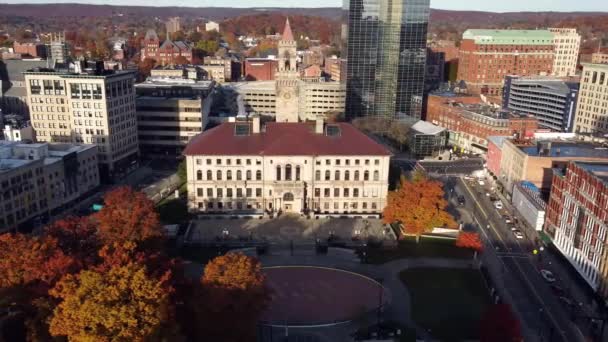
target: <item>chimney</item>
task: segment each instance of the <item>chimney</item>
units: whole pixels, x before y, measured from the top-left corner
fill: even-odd
[[[260,132],[260,116],[256,114],[257,115],[253,115],[252,120],[252,126],[253,126],[252,130],[253,134],[259,134]]]
[[[324,119],[323,115],[317,115],[315,122],[315,133],[318,134],[323,134],[324,132]]]

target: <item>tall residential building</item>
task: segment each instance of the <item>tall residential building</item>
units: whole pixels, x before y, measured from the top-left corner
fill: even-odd
[[[604,300],[608,300],[608,252],[606,242],[606,236],[608,232],[608,161],[598,162],[583,162],[575,161],[560,169],[554,169],[552,186],[547,210],[544,231],[552,238],[553,243],[586,281]]]
[[[165,23],[166,29],[169,38],[172,34],[173,34],[181,30],[181,18],[179,17],[169,17]]]
[[[430,11],[429,0],[344,0],[345,16],[343,26],[346,31],[341,35],[346,38],[347,47],[342,50],[346,52],[347,64],[346,80],[347,84],[346,111],[349,120],[361,116],[380,116],[398,119],[407,119],[413,122],[420,120],[422,110],[425,70],[428,21]]]
[[[66,71],[41,68],[25,72],[25,77],[31,122],[36,134],[37,141],[46,142],[83,143],[94,144],[98,146],[100,169],[103,177],[108,180],[114,177],[119,177],[137,165],[138,156],[137,123],[136,125],[134,84],[135,73],[131,71],[120,71],[114,72],[99,70]]]
[[[250,122],[226,123],[204,132],[192,139],[184,152],[187,166],[188,208],[193,213],[244,213],[262,215],[266,212],[273,213],[279,211],[298,214],[311,212],[330,215],[379,215],[385,206],[388,189],[388,178],[391,152],[349,124],[341,123],[324,125],[322,119],[309,123],[287,123],[269,122],[263,130],[258,116]]]
[[[567,76],[572,76],[576,75],[576,70],[578,63],[580,45],[581,41],[581,37],[575,28],[549,28],[549,31],[553,33],[554,35],[555,56],[553,68],[553,75],[562,77]]]
[[[575,132],[580,133],[598,134],[599,135],[608,133],[608,95],[608,64],[583,64],[583,69],[579,94],[579,98],[575,118]]]
[[[100,182],[97,154],[97,147],[93,145],[51,144],[46,143],[38,144],[25,144],[17,142],[0,141],[0,233],[11,229],[15,229],[29,222],[46,219],[60,210],[76,202],[99,186]]]
[[[503,108],[521,113],[534,115],[538,119],[538,123],[541,128],[549,129],[553,131],[562,132],[572,132],[579,90],[579,81],[552,77],[529,77],[507,76],[505,79],[505,86],[503,92]]]
[[[49,52],[48,57],[51,63],[51,66],[55,66],[57,64],[62,64],[70,62],[70,56],[68,46],[66,41],[64,32],[51,34],[49,45]]]
[[[543,75],[550,75],[553,69],[554,59],[554,34],[547,30],[487,30],[469,29],[464,32],[462,38],[458,68],[458,80],[465,81],[470,92],[477,94],[501,95],[505,76],[510,75],[530,76]]]

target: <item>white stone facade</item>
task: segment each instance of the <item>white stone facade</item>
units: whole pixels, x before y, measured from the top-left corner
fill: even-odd
[[[574,28],[549,28],[549,31],[554,34],[555,55],[553,69],[553,75],[561,77],[570,76],[575,76],[578,62],[579,52],[581,40],[581,37]]]

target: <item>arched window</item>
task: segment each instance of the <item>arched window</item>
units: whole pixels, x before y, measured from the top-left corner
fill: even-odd
[[[301,177],[301,173],[300,166],[296,166],[296,172],[295,179],[296,181],[300,181]]]
[[[379,171],[374,171],[373,178],[374,181],[379,181]]]
[[[285,180],[290,181],[292,180],[292,166],[289,164],[288,163],[285,167]]]
[[[276,168],[276,180],[279,181],[281,180],[281,168],[282,167],[278,166]]]
[[[216,179],[218,180],[222,180],[222,175],[221,170],[217,170],[217,174],[216,177],[217,175]]]
[[[328,169],[325,173],[325,180],[328,181],[330,180],[330,172]]]
[[[315,179],[316,181],[320,181],[321,179],[321,172],[322,171],[318,170],[315,173]]]
[[[212,180],[212,172],[213,171],[209,170],[207,172],[207,180]]]
[[[359,171],[355,171],[354,174],[354,181],[359,181],[360,174]]]
[[[364,181],[369,181],[369,171],[365,171],[364,174]]]
[[[284,194],[283,199],[285,201],[294,201],[294,195],[291,193],[289,192]]]
[[[227,172],[227,180],[232,180],[232,172],[233,171],[229,170]]]
[[[334,180],[339,181],[340,179],[340,171],[338,170],[335,171],[335,176]]]
[[[246,180],[250,180],[252,179],[252,175],[251,170],[247,170],[246,173]]]
[[[202,172],[203,171],[199,170],[197,172],[197,180],[202,180]]]
[[[344,179],[345,181],[349,181],[350,179],[350,173],[347,169],[347,171],[345,171]]]
[[[236,177],[237,180],[242,180],[242,172],[241,170],[237,170]]]
[[[262,174],[260,170],[259,170],[257,171],[256,172],[256,180],[261,180],[262,178]]]

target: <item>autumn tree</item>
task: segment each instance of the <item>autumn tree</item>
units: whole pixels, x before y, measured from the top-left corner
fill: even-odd
[[[143,61],[138,64],[138,72],[142,80],[149,76],[150,76],[151,70],[155,67],[157,63],[155,59],[149,58],[145,58]]]
[[[76,265],[73,259],[65,254],[59,249],[57,240],[51,237],[32,237],[21,234],[5,234],[0,236],[0,288],[5,288],[14,286],[37,285],[44,287],[50,287],[65,274],[76,271]]]
[[[513,312],[510,305],[501,303],[492,305],[480,322],[480,342],[519,342],[523,341],[520,322]]]
[[[441,182],[431,180],[425,177],[417,177],[409,181],[406,177],[401,176],[399,187],[395,190],[388,193],[387,204],[383,213],[385,223],[392,223],[396,222],[401,223],[403,229],[402,233],[416,236],[417,242],[423,233],[430,232],[436,227],[451,227],[455,225],[454,219],[446,210],[448,202],[444,199],[444,194]]]
[[[162,237],[163,233],[154,204],[144,193],[136,191],[129,187],[124,186],[115,189],[105,194],[104,199],[104,207],[94,216],[98,223],[98,234],[101,240],[106,244],[110,244],[114,242],[123,242],[127,241],[138,242],[154,238]]]
[[[87,217],[78,217],[72,216],[54,222],[44,229],[47,235],[56,239],[59,247],[64,253],[74,258],[76,262],[81,263],[83,267],[94,263],[97,256],[97,252],[100,246],[100,243],[97,237],[97,227],[91,218]]]
[[[145,267],[136,263],[113,267],[107,272],[101,272],[88,270],[82,271],[78,276],[70,275],[63,278],[49,293],[62,301],[54,310],[50,323],[50,333],[54,336],[65,336],[71,341],[142,341],[154,338],[163,325],[169,322],[171,317],[171,308],[169,299],[172,289],[163,279],[156,279],[148,275]]]
[[[470,232],[460,232],[456,241],[455,246],[462,248],[472,249],[475,253],[474,258],[476,258],[478,252],[482,251],[483,247],[480,237],[478,233]]]
[[[174,61],[173,61],[175,65],[185,65],[190,63],[186,57],[180,55],[180,56],[175,57]]]
[[[200,322],[214,322],[201,326],[198,337],[205,336],[210,340],[235,341],[245,341],[255,339],[256,325],[259,317],[268,304],[269,298],[269,290],[265,282],[265,277],[262,271],[260,262],[256,259],[239,253],[230,253],[223,256],[217,257],[207,264],[201,281],[202,287],[202,293],[198,298],[198,307],[194,310]]]

